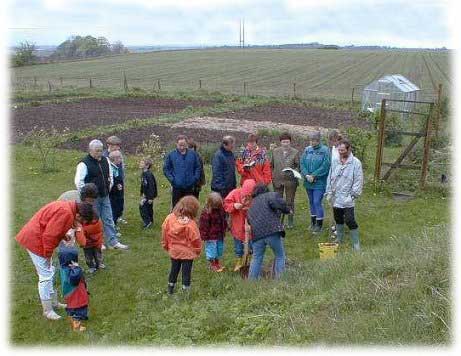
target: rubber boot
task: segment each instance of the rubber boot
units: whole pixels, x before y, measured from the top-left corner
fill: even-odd
[[[234,272],[238,272],[241,268],[243,265],[243,259],[242,257],[238,257],[236,260],[236,263],[233,270]]]
[[[77,331],[82,332],[86,330],[86,327],[83,326],[81,321],[80,320],[76,320],[70,317],[69,319],[70,319],[71,326],[73,331]]]
[[[168,283],[168,286],[167,291],[169,295],[172,295],[174,292],[175,284],[173,283]]]
[[[316,216],[311,216],[311,221],[310,230],[313,231],[314,231],[316,224]]]
[[[41,300],[42,305],[43,309],[43,314],[47,319],[52,320],[57,320],[61,319],[61,316],[56,313],[53,309],[52,300]]]
[[[323,219],[316,219],[316,223],[313,230],[311,231],[315,234],[321,233],[323,225]]]
[[[359,230],[358,232],[358,229],[353,229],[355,230],[350,230],[352,243],[352,247],[354,251],[360,251]]]
[[[67,304],[59,303],[58,300],[58,296],[56,292],[54,293],[52,293],[52,304],[53,308],[57,308],[64,309],[67,307]]]
[[[344,233],[345,225],[343,224],[336,224],[336,242],[342,244],[344,240]]]
[[[287,220],[288,220],[287,224],[287,228],[290,229],[292,229],[294,226],[294,215],[292,214],[288,214]]]

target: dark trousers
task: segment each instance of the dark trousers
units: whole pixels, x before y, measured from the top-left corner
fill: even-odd
[[[189,195],[193,195],[197,197],[194,193],[194,189],[192,188],[186,189],[174,188],[173,186],[172,195],[172,208],[174,208],[178,201],[183,197]]]
[[[91,268],[99,268],[99,267],[103,262],[103,257],[101,249],[96,247],[91,247],[87,248],[84,248],[84,253],[86,262],[88,267]]]
[[[150,205],[147,201],[147,199],[143,204],[139,206],[139,209],[141,217],[143,221],[144,225],[148,225],[149,223],[153,223],[153,203],[151,204]]]
[[[113,220],[114,224],[117,224],[117,220],[123,215],[124,205],[124,197],[115,196],[109,195],[112,211]]]
[[[354,211],[354,207],[348,208],[339,208],[333,207],[334,221],[335,219],[336,224],[338,224],[342,225],[345,223],[351,231],[352,230],[359,228],[358,227],[357,223],[356,223]]]
[[[177,278],[180,271],[182,268],[182,284],[187,287],[191,285],[191,276],[193,260],[187,260],[175,259],[171,258],[171,268],[169,276],[169,283],[175,284],[177,282]]]

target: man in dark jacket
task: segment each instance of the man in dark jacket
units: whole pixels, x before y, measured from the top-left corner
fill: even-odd
[[[181,134],[177,139],[177,148],[168,154],[165,159],[163,169],[164,174],[172,186],[172,209],[182,197],[189,195],[194,195],[194,188],[199,181],[201,174],[200,162],[197,154],[195,151],[188,149],[187,137]]]
[[[99,140],[92,140],[89,144],[89,154],[81,160],[77,167],[74,181],[77,189],[80,191],[83,186],[88,183],[94,183],[98,190],[98,197],[95,202],[94,206],[103,223],[104,229],[104,234],[107,242],[110,248],[125,250],[129,247],[119,242],[116,233],[117,233],[113,219],[112,209],[109,197],[109,193],[113,185],[113,176],[109,160],[102,156],[103,150],[103,143]]]
[[[253,256],[250,267],[249,274],[249,279],[258,279],[261,271],[265,250],[267,245],[273,250],[275,257],[275,261],[274,274],[277,279],[283,271],[285,266],[285,254],[282,239],[285,235],[284,226],[280,221],[281,213],[288,214],[291,212],[286,203],[279,193],[275,192],[270,192],[264,184],[260,183],[254,188],[252,204],[248,212],[247,218],[252,232],[252,242]]]
[[[214,154],[212,162],[212,178],[211,187],[212,191],[218,192],[222,196],[223,200],[229,193],[231,191],[236,188],[235,161],[235,157],[233,152],[235,141],[234,137],[230,136],[223,137],[221,148]]]
[[[206,183],[206,178],[204,168],[204,164],[203,159],[197,150],[198,150],[198,146],[196,142],[191,138],[188,138],[188,148],[196,152],[198,156],[200,164],[201,174],[199,180],[193,189],[193,194],[198,200],[199,198],[200,192],[202,188]]]

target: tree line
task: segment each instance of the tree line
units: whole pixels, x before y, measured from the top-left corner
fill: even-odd
[[[91,58],[109,55],[125,54],[129,52],[120,40],[111,44],[106,37],[94,37],[89,35],[87,36],[73,36],[61,43],[47,59],[51,61],[73,59],[80,59]],[[23,66],[38,63],[39,57],[35,54],[37,49],[35,44],[26,41],[21,43],[16,48],[12,60],[13,66]]]

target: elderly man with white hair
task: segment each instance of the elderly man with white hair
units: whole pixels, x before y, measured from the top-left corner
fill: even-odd
[[[99,140],[94,139],[89,144],[89,154],[78,163],[75,176],[75,182],[76,188],[80,191],[83,186],[88,183],[94,183],[98,190],[98,197],[95,202],[94,206],[100,217],[103,223],[104,229],[104,233],[108,247],[116,249],[126,250],[129,247],[117,241],[117,233],[113,219],[111,205],[109,197],[109,193],[113,185],[113,176],[110,164],[109,159],[103,156],[103,143]]]

